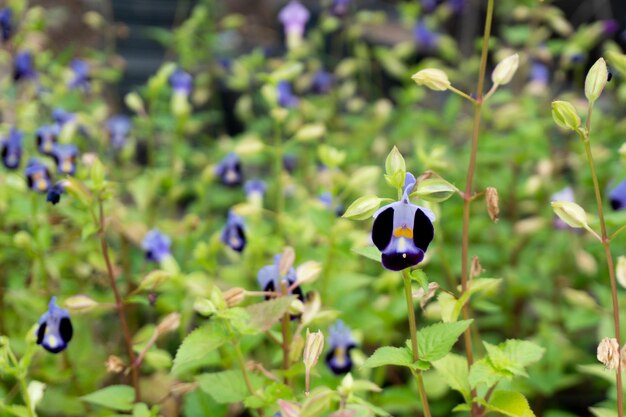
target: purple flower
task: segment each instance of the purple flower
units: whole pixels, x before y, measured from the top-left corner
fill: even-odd
[[[615,33],[619,30],[619,23],[614,19],[610,19],[602,21],[603,27],[603,31],[605,35],[611,35]]]
[[[233,187],[241,185],[243,179],[241,163],[239,157],[234,153],[229,153],[217,166],[215,172],[220,179],[221,183],[229,187]]]
[[[34,68],[32,53],[25,51],[17,54],[14,61],[14,68],[13,77],[14,81],[27,80],[31,80],[36,78],[36,72]]]
[[[326,357],[326,363],[332,372],[337,375],[345,374],[351,371],[353,364],[350,355],[350,351],[356,347],[356,343],[352,337],[351,334],[350,328],[345,325],[343,321],[339,320],[329,329],[329,342],[330,350]]]
[[[67,183],[66,181],[60,181],[55,184],[49,188],[47,195],[47,202],[50,202],[53,206],[60,202],[61,197],[65,190]]]
[[[171,245],[171,239],[157,229],[153,229],[147,233],[143,240],[141,245],[146,257],[149,261],[160,262],[167,257],[171,255],[170,249]]]
[[[412,204],[409,200],[409,195],[416,182],[415,176],[407,172],[405,179],[404,192],[401,200],[381,208],[373,215],[375,219],[372,230],[372,241],[381,252],[383,265],[386,269],[397,271],[419,264],[423,259],[426,251],[434,236],[434,230],[433,223],[435,216],[429,209]]]
[[[277,100],[280,107],[287,108],[291,108],[297,106],[300,100],[293,94],[291,86],[289,82],[285,81],[280,81],[277,86]]]
[[[262,200],[266,191],[267,186],[265,182],[261,180],[256,179],[247,181],[244,185],[244,190],[248,199],[253,200]]]
[[[242,252],[246,246],[245,225],[243,219],[239,216],[230,211],[228,215],[227,222],[222,231],[221,238],[222,242],[235,251]]]
[[[292,0],[279,12],[278,19],[284,25],[285,36],[288,38],[292,36],[299,38],[303,36],[306,24],[309,19],[310,15],[309,11],[297,0]]]
[[[7,138],[0,142],[0,153],[3,165],[8,169],[13,170],[18,168],[21,162],[22,150],[22,142],[23,134],[14,128],[12,128]]]
[[[448,4],[451,9],[453,13],[458,13],[462,11],[465,6],[466,1],[464,0],[448,0]]]
[[[284,276],[281,277],[279,267],[282,254],[274,256],[274,264],[265,266],[260,269],[257,275],[257,281],[262,289],[263,291],[272,292],[282,292],[281,282],[284,282],[288,288],[296,282],[297,278],[295,269],[291,267]],[[302,290],[298,285],[293,290],[288,292],[288,294],[297,295],[298,299],[304,302],[304,298]],[[265,296],[266,299],[274,298],[270,296]]]
[[[423,8],[424,13],[431,13],[436,9],[437,5],[437,0],[421,0],[422,10]]]
[[[109,118],[106,122],[106,128],[108,132],[109,139],[111,146],[115,149],[121,149],[125,143],[128,136],[131,130],[132,126],[131,120],[128,116],[124,115],[116,115]]]
[[[74,120],[75,116],[73,113],[67,112],[64,110],[60,108],[55,108],[52,113],[52,117],[55,122],[59,127],[59,128],[64,126],[67,123],[73,120]]]
[[[429,29],[423,20],[419,20],[414,28],[413,33],[414,38],[418,45],[420,49],[426,51],[430,51],[436,48],[439,42],[439,35]]]
[[[613,210],[617,211],[622,210],[626,208],[626,179],[625,179],[609,192],[609,198],[610,204]]]
[[[0,9],[0,34],[4,42],[8,41],[12,34],[12,10],[7,7]]]
[[[543,63],[539,61],[534,61],[532,64],[530,74],[532,82],[535,82],[545,86],[547,86],[549,82],[550,74],[548,67]]]
[[[290,174],[294,172],[297,166],[297,158],[295,155],[291,154],[285,154],[283,157],[283,166],[286,171]]]
[[[63,174],[70,175],[74,175],[76,171],[76,162],[78,155],[78,149],[75,145],[71,144],[55,144],[52,149],[52,156],[57,166],[58,173]]]
[[[73,72],[73,79],[69,82],[69,87],[74,89],[77,88],[81,89],[85,91],[89,90],[91,80],[89,64],[85,61],[80,59],[75,59],[70,63],[70,67]]]
[[[193,86],[193,79],[191,75],[178,67],[172,74],[169,78],[169,82],[171,87],[176,94],[181,94],[188,97],[192,90]]]
[[[340,17],[344,16],[348,13],[351,1],[352,0],[333,0],[331,6],[331,10],[334,15]]]
[[[37,339],[36,343],[51,353],[58,353],[64,350],[72,339],[73,333],[73,329],[69,314],[67,310],[61,308],[56,305],[56,297],[53,296],[49,303],[48,309],[40,318],[38,322],[38,327],[35,333]]]
[[[334,83],[334,76],[329,72],[322,70],[318,70],[314,75],[312,81],[312,91],[317,94],[328,94],[331,90]]]
[[[29,160],[27,167],[25,171],[25,175],[27,180],[28,187],[32,190],[42,193],[47,193],[51,185],[51,176],[48,168],[37,160],[33,158]]]
[[[343,215],[344,209],[343,205],[341,204],[334,205],[333,197],[331,193],[329,192],[323,192],[319,197],[319,201],[327,208],[330,210],[334,209],[335,214],[339,217]]]
[[[52,156],[52,151],[54,146],[57,142],[60,131],[59,125],[55,124],[51,125],[45,125],[36,130],[36,142],[38,151],[43,154],[48,156]]]

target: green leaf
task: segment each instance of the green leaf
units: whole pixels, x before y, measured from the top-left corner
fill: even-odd
[[[363,366],[367,368],[373,368],[388,365],[392,365],[403,366],[413,368],[414,364],[411,354],[408,349],[388,346],[378,348],[365,362]]]
[[[487,405],[487,408],[492,411],[498,412],[511,417],[534,417],[535,415],[531,409],[527,400],[521,393],[512,391],[506,391],[496,391]]]
[[[113,385],[87,395],[80,397],[81,400],[86,402],[104,407],[110,409],[120,411],[129,411],[133,409],[134,391],[132,387],[125,385]]]
[[[513,375],[495,369],[485,357],[473,364],[470,370],[468,379],[471,388],[475,388],[481,385],[488,387],[490,387],[497,383],[501,378],[509,378]]]
[[[421,360],[431,362],[442,358],[449,353],[458,338],[471,324],[473,320],[465,320],[452,323],[439,323],[423,328],[417,332],[419,356]]]
[[[469,372],[467,360],[462,356],[451,353],[441,359],[433,362],[433,367],[443,376],[450,388],[461,393],[466,401],[469,401],[471,396],[471,388],[469,382]]]
[[[8,413],[13,416],[20,417],[30,417],[31,415],[27,407],[19,405],[10,405],[4,406],[4,405],[0,403],[0,410],[6,411]]]
[[[410,274],[411,280],[412,280],[418,283],[422,289],[427,292],[428,290],[429,283],[428,278],[426,274],[423,270],[419,269],[414,269]]]
[[[545,349],[531,342],[522,340],[509,340],[497,346],[485,342],[484,344],[488,354],[488,359],[495,369],[501,371],[505,371],[518,376],[527,376],[525,367],[540,360],[544,353]]]
[[[617,417],[618,415],[617,411],[613,409],[600,408],[596,407],[592,407],[588,410],[590,410],[592,414],[596,417]]]
[[[427,201],[436,202],[442,202],[448,199],[458,191],[456,187],[443,179],[439,178],[431,178],[420,181],[415,192],[410,195],[415,195]]]
[[[184,339],[179,348],[174,359],[172,370],[172,374],[179,375],[203,364],[203,361],[207,359],[208,354],[228,342],[231,336],[223,323],[218,321],[212,321],[206,325],[197,329],[192,332]]]
[[[360,255],[372,260],[376,261],[380,263],[381,261],[381,254],[379,250],[375,247],[373,246],[368,246],[366,247],[352,248],[352,251]]]
[[[260,333],[269,330],[287,311],[292,302],[296,299],[296,296],[286,296],[255,304],[248,306],[246,309],[250,316],[250,326],[255,329]]]
[[[230,370],[222,372],[199,374],[196,379],[201,389],[208,394],[218,403],[222,404],[240,402],[250,395],[243,377],[241,370]],[[249,374],[250,381],[254,389],[258,389],[262,384],[263,378],[255,374]]]

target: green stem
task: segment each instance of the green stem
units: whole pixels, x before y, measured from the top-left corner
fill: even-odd
[[[235,350],[238,362],[241,368],[243,377],[247,388],[250,394],[250,395],[254,395],[254,389],[251,382],[246,368],[245,361],[243,355],[241,351],[240,343],[238,340],[235,344]]]
[[[276,225],[278,236],[282,236],[282,213],[284,209],[284,201],[283,172],[283,148],[280,122],[276,121],[275,123],[274,142],[274,176],[276,180],[276,205],[275,209],[276,215]]]
[[[29,396],[25,378],[20,377],[19,382],[21,392],[27,409],[28,415],[30,417],[37,417],[36,413],[34,412],[34,408],[31,401],[30,396]]]
[[[615,337],[619,346],[621,346],[620,323],[616,280],[613,260],[605,221],[600,188],[590,144],[591,119],[592,115],[593,103],[589,103],[586,125],[586,131],[585,135],[581,135],[583,142],[593,181],[596,201],[601,232],[601,241],[606,257],[609,273],[612,297],[613,316]],[[616,384],[618,408],[618,417],[624,417],[621,365],[621,361],[618,361],[618,366],[616,370]]]
[[[417,339],[417,334],[415,313],[412,294],[411,281],[408,269],[403,269],[402,274],[403,278],[408,315],[412,349],[413,361],[416,362],[419,360],[419,353]],[[412,372],[415,377],[418,388],[420,399],[422,404],[425,417],[431,417],[430,409],[426,392],[424,386],[422,375],[420,370],[417,370]]]
[[[290,365],[290,352],[291,338],[290,315],[288,312],[283,315],[281,323],[282,337],[283,361],[283,369],[285,373],[284,378],[283,377],[285,385],[290,385],[290,381],[287,375]],[[283,280],[281,283],[281,291],[283,296],[287,296],[288,292],[287,283]]]

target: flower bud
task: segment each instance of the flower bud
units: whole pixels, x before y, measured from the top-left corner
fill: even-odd
[[[322,271],[322,267],[320,263],[315,261],[307,261],[299,266],[296,270],[296,273],[298,284],[301,285],[305,283],[311,283],[315,281],[318,277]]]
[[[282,417],[300,417],[301,408],[299,404],[292,402],[280,399],[278,403],[280,409],[280,413]]]
[[[558,201],[550,203],[551,204],[556,215],[569,225],[570,227],[577,228],[587,228],[587,218],[585,210],[581,207],[575,203],[567,201]]]
[[[366,195],[355,200],[347,209],[341,217],[354,220],[364,220],[368,219],[377,211],[380,206],[382,199],[376,196],[370,195]]]
[[[322,352],[324,344],[324,337],[321,331],[318,330],[316,333],[309,333],[308,328],[307,331],[306,340],[303,353],[303,362],[305,366],[306,384],[305,394],[309,396],[309,385],[311,369],[315,366]]]
[[[620,355],[618,341],[614,338],[603,338],[597,349],[597,359],[609,370],[617,369],[620,359]]]
[[[158,337],[162,335],[176,330],[180,325],[181,315],[178,313],[171,313],[162,320],[157,326],[155,330]]]
[[[246,297],[246,293],[244,289],[239,287],[235,287],[228,290],[223,293],[224,299],[228,307],[233,307],[241,303]]]
[[[75,311],[88,311],[98,306],[100,304],[92,299],[84,295],[76,295],[66,299],[64,304],[66,308]]]
[[[199,299],[195,301],[193,307],[196,312],[203,316],[207,317],[217,312],[218,310],[213,302],[207,299]]]
[[[571,103],[564,101],[554,101],[552,104],[552,113],[553,119],[557,125],[561,127],[566,129],[570,129],[576,131],[580,128],[581,120],[574,107]]]
[[[423,85],[430,89],[437,91],[444,91],[448,89],[451,84],[445,72],[439,69],[429,68],[420,71],[414,74],[411,78],[419,85]]]
[[[479,276],[484,270],[481,265],[477,256],[473,256],[471,261],[470,272],[470,279],[473,279]]]
[[[388,155],[385,162],[385,166],[386,174],[391,176],[395,174],[400,171],[402,172],[402,178],[404,181],[404,174],[406,171],[406,164],[404,159],[402,155],[395,145]]]
[[[293,266],[295,259],[295,252],[293,248],[287,245],[283,251],[282,255],[281,255],[278,267],[280,276],[285,276]]]
[[[412,292],[413,299],[420,300],[420,306],[423,310],[426,306],[429,301],[435,296],[437,291],[439,288],[439,284],[435,283],[436,282],[432,282],[428,284],[428,289],[426,292],[423,287],[418,288],[417,290]]]
[[[136,113],[141,114],[145,114],[145,109],[144,104],[142,99],[137,92],[130,92],[125,96],[124,100],[127,107]]]
[[[105,363],[106,369],[108,373],[113,373],[118,374],[124,371],[125,367],[125,365],[121,358],[117,356],[111,354]]]
[[[594,64],[588,72],[585,82],[585,95],[589,101],[591,103],[595,102],[601,94],[608,80],[608,72],[605,60],[601,56]]]
[[[442,202],[448,199],[458,191],[456,187],[445,180],[441,178],[428,178],[419,182],[416,189],[415,194],[419,197],[427,201],[434,202]]]
[[[519,57],[518,53],[508,57],[498,63],[495,68],[492,74],[492,80],[494,84],[499,85],[505,85],[509,83],[517,70],[519,65]]]
[[[617,280],[622,287],[622,288],[626,288],[626,257],[624,256],[619,256],[617,260],[616,271],[616,276]]]
[[[499,215],[500,211],[499,206],[499,198],[498,193],[496,188],[492,187],[486,187],[486,204],[488,213],[492,221],[497,222]]]

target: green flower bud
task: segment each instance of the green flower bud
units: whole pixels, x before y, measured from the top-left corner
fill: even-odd
[[[552,104],[552,115],[554,120],[556,124],[563,128],[572,130],[577,131],[581,124],[581,120],[576,111],[574,107],[571,103],[564,101],[554,101]]]
[[[551,203],[551,204],[556,215],[571,227],[576,228],[587,228],[587,216],[585,210],[577,204],[569,201],[556,201]]]
[[[418,85],[423,85],[430,89],[437,91],[444,91],[448,89],[451,84],[445,72],[439,69],[429,68],[430,69],[425,69],[418,72],[411,77]]]
[[[599,58],[589,71],[585,81],[585,95],[591,103],[595,102],[601,94],[608,80],[608,72],[605,60],[603,58]]]
[[[492,80],[494,84],[501,85],[505,85],[509,83],[517,70],[519,65],[519,54],[515,54],[504,59],[497,64],[492,74]]]

